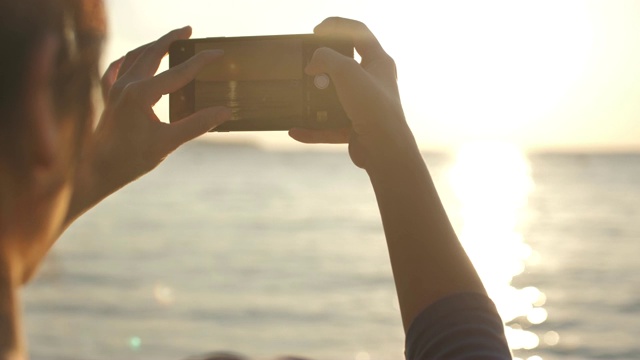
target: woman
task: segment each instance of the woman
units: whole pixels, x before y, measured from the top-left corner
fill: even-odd
[[[107,196],[153,169],[169,154],[182,144],[230,119],[229,109],[218,107],[205,109],[172,124],[161,123],[151,108],[162,95],[175,91],[191,81],[201,68],[224,55],[215,50],[200,53],[181,65],[154,76],[171,42],[190,37],[190,27],[174,30],[156,41],[134,50],[111,65],[102,78],[101,86],[105,107],[95,131],[91,123],[92,113],[91,90],[95,82],[105,26],[103,4],[97,0],[3,0],[0,4],[0,39],[8,56],[2,56],[0,155],[0,351],[2,359],[26,359],[27,353],[20,317],[20,289],[31,277],[53,243],[71,222]],[[315,28],[315,33],[351,38],[362,59],[360,64],[327,48],[317,50],[305,71],[310,75],[325,73],[330,75],[352,124],[350,128],[328,131],[292,129],[289,136],[304,143],[349,143],[349,152],[354,163],[368,173],[377,198],[386,236],[407,342],[406,353],[407,359],[444,358],[510,358],[501,321],[480,280],[455,235],[404,116],[398,93],[395,64],[364,24],[349,19],[329,18]]]

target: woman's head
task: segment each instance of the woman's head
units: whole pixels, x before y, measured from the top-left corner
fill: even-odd
[[[21,150],[22,135],[29,130],[29,125],[25,119],[25,111],[31,107],[30,88],[34,86],[34,72],[38,71],[36,63],[47,41],[53,41],[56,47],[50,67],[51,71],[49,82],[52,96],[51,107],[52,114],[59,122],[73,119],[80,133],[91,119],[91,100],[90,96],[92,84],[98,77],[98,69],[101,45],[105,32],[105,18],[101,0],[0,0],[0,40],[3,50],[3,55],[0,59],[0,69],[2,81],[0,85],[0,119],[1,153],[13,157],[8,159],[15,166],[21,167],[25,165],[28,154]]]
[[[71,180],[83,140],[91,129],[92,113],[92,89],[96,83],[102,42],[105,32],[105,18],[101,0],[0,0],[0,41],[3,51],[0,61],[0,155],[0,236],[7,236],[40,237],[53,235],[61,224],[60,213],[65,212],[71,191]]]

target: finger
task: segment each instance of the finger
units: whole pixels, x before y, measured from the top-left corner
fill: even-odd
[[[361,64],[367,71],[383,81],[386,85],[385,86],[397,92],[397,72],[395,62],[384,50],[377,39],[365,24],[358,21],[336,17],[332,17],[327,19],[317,26],[314,31],[321,36],[337,38],[345,38],[352,41],[356,49],[362,58]]]
[[[117,78],[118,72],[125,58],[126,57],[121,57],[121,58],[111,63],[105,72],[101,80],[101,87],[103,99],[106,103],[109,93],[113,85]]]
[[[124,60],[119,69],[117,78],[122,77],[128,71],[138,58],[144,51],[148,47],[153,43],[148,43],[130,51],[125,55]]]
[[[307,75],[316,75],[324,73],[329,74],[332,78],[335,77],[334,81],[343,82],[343,79],[348,78],[365,76],[366,72],[354,59],[341,54],[330,48],[323,47],[316,49],[309,62],[304,70]]]
[[[168,51],[171,44],[175,41],[189,38],[191,34],[191,27],[188,26],[183,28],[174,30],[168,33],[156,41],[147,46],[136,60],[128,71],[132,77],[132,79],[138,79],[151,77],[156,73],[162,59]]]
[[[289,136],[295,140],[303,143],[312,144],[324,143],[327,144],[340,144],[349,143],[350,136],[351,132],[350,128],[331,129],[325,130],[320,130],[300,128],[294,128],[289,131]]]
[[[191,115],[176,122],[166,124],[164,132],[161,136],[161,141],[169,147],[168,152],[173,151],[184,143],[193,139],[213,129],[223,123],[231,119],[231,112],[228,108],[222,107],[213,107],[201,110]]]
[[[363,63],[374,61],[378,58],[388,56],[377,39],[367,26],[363,23],[355,20],[337,17],[331,17],[326,19],[315,28],[314,33],[321,36],[334,37],[350,39],[353,43],[355,48],[362,58]]]
[[[367,72],[353,59],[345,56],[329,48],[320,48],[315,51],[310,62],[305,69],[305,72],[310,75],[315,75],[323,73],[329,74],[332,80],[341,103],[347,115],[351,120],[355,131],[360,134],[365,124],[359,123],[366,120],[371,117],[368,112],[372,104],[377,104],[384,98],[380,81]]]
[[[224,53],[223,51],[214,49],[200,52],[186,61],[144,82],[144,89],[152,99],[149,100],[157,99],[163,95],[173,92],[183,87],[192,81],[199,72],[206,66],[216,59],[220,58]]]

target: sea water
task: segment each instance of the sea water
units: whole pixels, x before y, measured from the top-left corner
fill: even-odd
[[[155,171],[116,193],[78,220],[55,245],[37,277],[24,291],[26,328],[32,359],[182,359],[192,355],[220,350],[233,351],[259,360],[294,354],[312,359],[404,359],[404,338],[386,246],[375,199],[367,174],[352,164],[344,148],[331,152],[274,151],[248,146],[217,145],[197,140],[176,151]],[[456,154],[423,154],[455,229],[504,319],[507,335],[515,356],[524,359],[640,359],[640,196],[640,154],[524,154],[509,148],[487,146],[463,150]]]

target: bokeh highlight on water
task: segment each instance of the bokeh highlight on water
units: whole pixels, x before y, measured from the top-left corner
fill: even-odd
[[[404,339],[384,239],[373,192],[365,173],[351,164],[346,152],[301,152],[267,151],[248,146],[217,145],[197,140],[177,151],[153,173],[115,194],[74,224],[53,249],[36,280],[24,292],[27,332],[33,359],[179,359],[216,350],[233,350],[260,360],[293,354],[315,359],[402,359]],[[488,144],[467,146],[454,155],[424,154],[453,225],[506,323],[506,332],[515,356],[522,359],[640,359],[640,346],[635,338],[640,332],[640,265],[636,258],[640,248],[640,155],[539,154],[527,156],[507,145]]]

